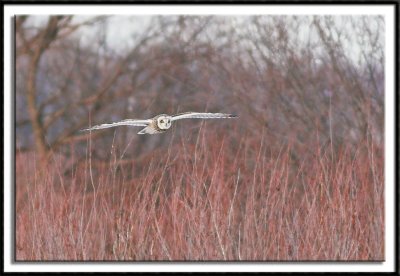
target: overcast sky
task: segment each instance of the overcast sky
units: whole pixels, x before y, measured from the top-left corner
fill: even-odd
[[[117,52],[123,51],[131,47],[135,43],[133,35],[142,33],[151,21],[152,16],[147,15],[141,16],[114,15],[109,17],[106,24],[97,24],[93,26],[86,26],[80,29],[74,35],[80,37],[81,43],[89,45],[95,41],[100,29],[105,32],[106,39],[108,47]],[[357,41],[359,38],[354,35],[353,27],[348,20],[350,17],[362,20],[361,16],[338,15],[334,17],[334,22],[347,37],[348,45],[343,45],[349,56],[356,64],[359,58],[361,50]],[[300,37],[307,39],[317,39],[317,35],[314,30],[309,29],[310,23],[313,17],[305,15],[300,17],[308,18],[303,26],[299,28]],[[42,16],[32,16],[26,24],[30,26],[37,27],[44,24],[48,18],[47,14]],[[371,27],[377,34],[383,45],[384,37],[384,30],[379,30],[375,20],[369,20]],[[79,15],[74,17],[73,22],[81,22],[91,18],[94,16],[85,16]],[[246,16],[235,16],[236,19],[241,18],[246,18]],[[236,20],[236,22],[245,22],[240,20]],[[289,19],[292,16],[287,15]],[[368,48],[368,45],[363,46]],[[270,15],[264,15],[267,17]]]

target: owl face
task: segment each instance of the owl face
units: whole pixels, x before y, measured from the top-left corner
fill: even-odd
[[[157,126],[161,129],[165,130],[170,128],[171,126],[171,118],[173,117],[166,115],[160,115],[157,119]]]

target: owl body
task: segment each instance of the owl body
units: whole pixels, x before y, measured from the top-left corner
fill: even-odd
[[[166,114],[160,114],[151,119],[151,121],[147,127],[146,127],[137,133],[140,134],[153,134],[162,133],[168,130],[171,126],[171,121],[172,117]]]

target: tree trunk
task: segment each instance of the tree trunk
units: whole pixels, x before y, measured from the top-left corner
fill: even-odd
[[[45,133],[41,119],[39,111],[36,104],[36,80],[37,70],[41,54],[40,52],[35,52],[30,61],[28,74],[27,79],[27,102],[30,119],[33,131],[35,144],[35,148],[39,155],[41,162],[46,161],[48,154],[48,147],[46,143],[45,137]]]
[[[42,55],[56,37],[58,32],[58,22],[63,17],[59,17],[50,17],[46,28],[38,34],[39,42],[35,45],[30,45],[30,49],[34,50],[30,52],[30,57],[28,74],[27,79],[27,104],[34,136],[35,143],[35,147],[39,155],[40,160],[43,166],[47,161],[49,150],[45,137],[45,131],[36,102],[37,95],[36,86],[36,79],[39,65]]]

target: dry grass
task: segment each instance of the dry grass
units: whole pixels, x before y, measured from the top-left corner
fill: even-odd
[[[111,154],[109,165],[101,167],[93,164],[89,154],[84,165],[64,174],[65,159],[56,156],[46,168],[39,168],[34,154],[17,154],[16,161],[16,256],[17,261],[34,260],[131,260],[135,261],[156,260],[228,260],[259,261],[274,260],[287,261],[312,260],[384,260],[384,207],[383,150],[367,142],[359,144],[356,150],[344,147],[336,149],[316,147],[312,155],[304,155],[303,160],[293,160],[291,145],[285,145],[275,152],[268,147],[266,138],[254,139],[245,136],[240,140],[234,140],[230,137],[201,131],[195,143],[188,143],[185,138],[175,137],[169,147],[141,161],[120,165],[115,152]]]

